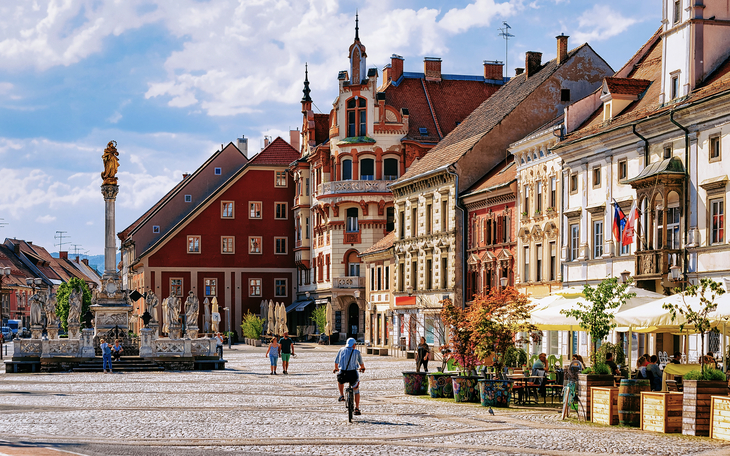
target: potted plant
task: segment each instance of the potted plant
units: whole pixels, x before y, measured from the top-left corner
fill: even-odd
[[[539,216],[541,215],[541,211],[540,210],[536,210],[535,212],[535,216]]]
[[[626,291],[631,282],[620,283],[616,277],[605,279],[595,287],[585,284],[583,292],[586,302],[578,301],[577,308],[560,310],[562,314],[576,318],[581,328],[588,332],[591,338],[591,352],[590,356],[592,367],[579,374],[579,398],[583,406],[579,411],[579,417],[589,421],[590,417],[591,387],[613,386],[614,382],[610,369],[605,365],[604,360],[598,359],[596,347],[598,341],[604,339],[617,326],[613,319],[613,311],[619,308],[629,299],[635,296],[635,293]]]
[[[527,218],[528,216],[528,212],[526,211],[524,211],[521,213],[522,217],[523,218]]]
[[[704,356],[700,356],[700,370],[691,372],[683,376],[683,414],[682,433],[686,435],[709,436],[710,418],[710,397],[714,395],[726,396],[728,384],[724,373],[706,366]],[[689,285],[681,295],[682,299],[682,304],[667,303],[662,306],[668,310],[673,322],[677,319],[678,314],[684,317],[685,322],[679,325],[680,332],[684,331],[685,326],[691,326],[698,334],[703,334],[709,331],[718,332],[717,328],[712,328],[709,314],[717,309],[716,298],[725,293],[720,283],[708,278],[702,278],[699,284]],[[687,302],[686,297],[699,298],[693,307],[691,303]],[[701,343],[701,355],[705,354],[704,337],[700,337]]]
[[[553,207],[547,207],[546,210],[547,213],[549,214],[555,211]]]
[[[449,328],[449,347],[450,351],[447,355],[448,358],[453,359],[458,363],[460,371],[459,375],[453,376],[452,381],[454,398],[456,402],[476,402],[478,397],[476,391],[478,378],[474,375],[474,370],[479,361],[474,352],[474,345],[471,327],[469,323],[469,311],[456,306],[449,300],[443,300],[444,304],[441,314],[441,319]]]
[[[261,346],[260,337],[263,331],[263,319],[253,314],[249,311],[243,318],[241,326],[242,332],[247,344],[257,346]]]
[[[489,294],[477,296],[469,310],[469,322],[472,341],[477,356],[484,360],[488,359],[492,361],[495,372],[500,378],[492,380],[483,379],[479,381],[481,401],[483,406],[508,407],[512,383],[503,374],[504,363],[514,357],[517,363],[527,361],[527,354],[518,352],[516,357],[514,351],[516,343],[522,343],[523,339],[517,339],[519,333],[531,333],[534,337],[537,327],[530,322],[530,313],[535,308],[526,295],[509,286],[504,288],[492,288]]]

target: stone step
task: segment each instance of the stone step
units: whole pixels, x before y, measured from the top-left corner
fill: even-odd
[[[114,372],[145,372],[164,371],[164,367],[160,366],[131,367],[122,367],[114,366],[113,369]],[[104,372],[101,366],[98,367],[82,367],[74,368],[72,372]]]

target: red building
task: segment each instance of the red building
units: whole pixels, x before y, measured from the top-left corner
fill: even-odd
[[[516,245],[515,229],[517,218],[514,212],[516,196],[516,166],[510,157],[493,169],[464,193],[461,199],[468,212],[467,237],[468,270],[467,275],[467,289],[466,300],[470,302],[475,294],[487,294],[492,287],[501,286],[501,278],[507,278],[506,285],[514,287],[514,257]]]
[[[189,291],[193,291],[201,302],[199,328],[204,329],[202,302],[216,298],[221,308],[232,308],[230,329],[240,333],[240,322],[247,311],[258,313],[263,299],[289,304],[293,300],[296,282],[292,241],[294,225],[290,212],[295,190],[291,177],[287,171],[288,165],[299,157],[299,152],[282,139],[277,138],[258,154],[245,163],[219,186],[193,203],[193,208],[133,260],[130,264],[126,264],[128,256],[123,254],[124,267],[134,272],[135,282],[139,291],[152,290],[161,300],[173,294],[181,297],[183,303]],[[164,211],[166,205],[180,203],[166,195],[166,200],[155,205],[155,212]],[[221,310],[221,330],[229,327],[225,312]],[[123,240],[124,244],[132,245],[133,240]]]

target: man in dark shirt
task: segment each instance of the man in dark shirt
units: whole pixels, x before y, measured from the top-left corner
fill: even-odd
[[[294,342],[289,336],[288,332],[284,332],[283,336],[280,340],[279,343],[281,347],[281,353],[283,372],[284,374],[288,374],[288,368],[290,357],[295,353],[293,348]]]
[[[662,391],[662,372],[658,364],[658,358],[656,355],[652,355],[650,359],[650,363],[646,366],[647,374],[652,373],[649,376],[651,384],[651,391]]]
[[[681,364],[681,358],[682,354],[679,352],[675,352],[673,358],[668,361],[672,364]]]
[[[617,365],[613,360],[613,354],[609,352],[607,353],[606,354],[606,360],[605,364],[609,366],[613,375],[621,375],[620,370]]]

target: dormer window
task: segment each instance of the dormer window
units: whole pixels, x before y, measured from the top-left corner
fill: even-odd
[[[221,175],[222,173],[222,169],[219,167],[215,167],[214,170],[214,174],[217,175]]]
[[[428,134],[428,129],[425,127],[420,127],[419,130],[420,135],[425,136],[429,135]]]
[[[347,101],[347,111],[346,109],[348,127],[347,136],[350,137],[365,136],[367,133],[367,116],[366,99],[357,96]]]
[[[187,203],[192,202],[192,195],[188,194],[187,194],[185,195],[184,196],[184,201]]]

